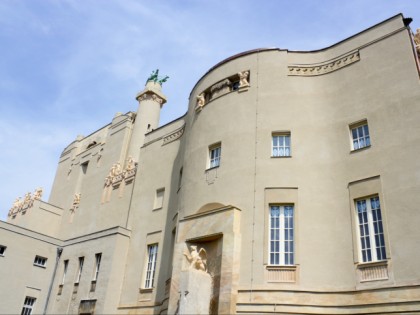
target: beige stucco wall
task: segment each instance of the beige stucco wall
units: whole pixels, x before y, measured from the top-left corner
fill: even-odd
[[[57,237],[56,242],[22,228],[19,233],[2,223],[0,231],[7,241],[7,255],[0,258],[0,264],[11,264],[13,244],[19,244],[23,261],[32,260],[35,254],[55,255],[56,243],[64,247],[54,283],[49,311],[53,313],[75,313],[82,299],[96,299],[95,312],[129,314],[175,313],[179,299],[179,274],[187,267],[184,255],[187,245],[196,244],[206,247],[216,266],[211,271],[217,279],[218,310],[222,313],[261,312],[287,312],[321,314],[420,311],[417,295],[420,289],[420,252],[415,250],[420,236],[420,217],[416,208],[419,202],[420,106],[419,76],[408,30],[399,15],[331,47],[311,52],[265,49],[244,53],[220,63],[203,76],[192,90],[186,115],[145,135],[132,134],[158,118],[160,105],[150,97],[139,105],[143,118],[131,113],[116,115],[110,124],[85,137],[79,137],[62,152],[49,202],[57,208],[47,218],[40,207],[34,207],[30,217],[16,219],[14,223],[41,232],[44,223],[49,222],[45,234]],[[360,260],[354,200],[379,195],[384,224],[387,260],[378,264],[362,264]],[[293,204],[295,212],[295,264],[291,266],[270,266],[268,258],[268,216],[270,204]],[[235,80],[242,71],[249,71],[249,86],[222,92],[196,111],[197,95],[209,91],[225,79]],[[349,127],[360,121],[367,121],[370,130],[371,147],[352,152]],[[137,166],[134,177],[107,185],[106,178],[115,162],[125,169],[130,154],[135,154]],[[291,157],[277,158],[271,156],[271,140],[273,132],[291,132]],[[144,287],[147,245],[159,244],[154,288],[148,289]],[[22,279],[13,284],[15,292],[23,292],[34,280],[42,301],[47,281],[23,266]],[[221,162],[219,167],[208,169],[209,146],[221,143]],[[95,292],[89,292],[96,253],[102,253],[101,271]],[[76,294],[72,293],[78,257],[85,258],[84,272]],[[68,277],[60,295],[56,294],[62,275],[63,262],[69,259]],[[22,297],[16,296],[4,308],[10,310],[22,305]],[[380,280],[366,276],[368,270],[378,270],[385,276]],[[156,194],[164,190],[162,206],[156,206]],[[74,196],[81,192],[80,203],[74,206]],[[31,245],[30,251],[23,250],[25,242]],[[280,274],[288,278],[275,278]]]

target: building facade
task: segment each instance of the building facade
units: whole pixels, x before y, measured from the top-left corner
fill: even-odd
[[[156,72],[150,77],[144,89],[136,97],[139,107],[137,112],[117,113],[110,123],[86,137],[79,137],[65,148],[61,155],[49,201],[43,201],[40,189],[14,202],[6,222],[0,222],[0,268],[2,283],[0,313],[103,314],[181,314],[192,312],[228,314],[243,313],[314,314],[371,314],[420,313],[420,212],[420,104],[419,67],[420,33],[412,34],[408,19],[399,14],[328,48],[307,52],[272,49],[258,49],[230,57],[211,68],[192,88],[187,114],[163,126],[159,126],[159,113],[167,100]]]

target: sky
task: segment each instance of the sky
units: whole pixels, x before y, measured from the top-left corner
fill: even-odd
[[[163,87],[163,92],[168,99],[161,112],[161,126],[186,113],[190,92],[198,80],[215,64],[235,54],[252,49],[273,47],[292,50],[313,50],[325,48],[400,13],[414,19],[410,26],[414,30],[420,27],[420,2],[416,0],[354,0],[350,1],[316,0],[165,0],[0,0],[0,188],[0,220],[5,220],[14,200],[39,187],[44,189],[43,200],[47,201],[53,183],[59,157],[64,148],[80,135],[88,135],[111,121],[116,112],[136,111],[138,106],[135,95],[144,88],[145,81],[155,69],[170,77]]]

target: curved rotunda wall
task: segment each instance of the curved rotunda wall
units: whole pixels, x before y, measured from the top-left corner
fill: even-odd
[[[204,205],[212,202],[235,206],[241,210],[241,226],[242,240],[240,271],[240,286],[279,288],[277,283],[269,283],[267,276],[268,204],[293,204],[295,208],[295,262],[298,274],[293,284],[282,283],[282,288],[303,289],[353,289],[358,282],[355,264],[359,263],[354,226],[353,200],[349,196],[349,185],[354,182],[375,178],[377,188],[374,192],[383,200],[384,223],[395,216],[392,210],[385,207],[386,202],[396,203],[391,197],[386,198],[385,193],[395,190],[391,178],[402,172],[409,173],[414,161],[410,159],[397,161],[406,165],[404,169],[394,167],[395,159],[388,154],[391,145],[404,151],[404,145],[398,142],[398,136],[386,132],[388,126],[397,127],[394,112],[402,122],[409,117],[401,111],[401,106],[410,105],[408,96],[419,83],[407,31],[399,15],[385,22],[327,49],[307,53],[270,49],[247,53],[222,63],[212,69],[197,83],[191,94],[186,128],[181,201],[184,216],[194,214]],[[350,127],[359,121],[367,121],[371,133],[372,147],[355,152],[351,146]],[[272,134],[289,132],[291,140],[291,157],[272,157],[271,146]],[[209,150],[220,144],[221,148],[220,166],[208,170]],[[239,72],[249,71],[249,87],[233,89]],[[391,247],[392,233],[403,227],[396,222],[386,236],[387,252]],[[205,92],[205,105],[196,109],[198,95]],[[379,285],[388,285],[395,275],[390,268],[388,280]],[[400,262],[396,255],[393,259],[394,266]],[[410,126],[399,126],[410,133]]]

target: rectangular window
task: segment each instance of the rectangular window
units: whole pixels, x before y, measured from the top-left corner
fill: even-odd
[[[158,248],[158,244],[154,244],[152,245],[148,245],[148,259],[146,269],[145,289],[146,288],[153,288],[154,276],[155,276],[156,264]]]
[[[96,281],[98,278],[100,267],[101,262],[101,258],[102,254],[101,253],[97,253],[96,255],[95,253],[95,269],[93,281]]]
[[[34,260],[34,265],[36,266],[45,267],[46,265],[47,258],[43,257],[37,255]]]
[[[270,205],[269,222],[269,263],[272,265],[294,265],[294,205]]]
[[[36,298],[26,296],[25,299],[21,314],[22,315],[28,315],[32,314],[32,313],[36,299]]]
[[[286,132],[288,133],[276,133],[272,135],[272,156],[275,157],[287,157],[291,156],[291,137],[290,132]]]
[[[380,261],[386,259],[386,254],[383,228],[379,197],[376,196],[356,201],[356,208],[358,220],[358,224],[359,244],[361,257],[363,262]]]
[[[154,203],[154,208],[152,209],[159,209],[163,207],[163,203],[164,199],[165,188],[161,188],[161,189],[156,190],[155,200]]]
[[[359,123],[351,125],[350,127],[352,143],[352,150],[356,150],[361,149],[367,147],[369,147],[371,143],[370,142],[369,130],[368,125],[366,120]]]
[[[6,250],[7,247],[6,246],[0,245],[0,256],[4,256],[4,254]]]
[[[64,285],[65,280],[67,273],[68,266],[69,260],[64,260],[64,264],[63,275],[61,283],[61,285]]]
[[[221,153],[221,144],[219,143],[210,147],[209,148],[209,163],[208,168],[220,167]]]
[[[79,257],[79,266],[77,275],[75,283],[77,283],[77,285],[80,281],[82,273],[84,261],[84,257]]]

